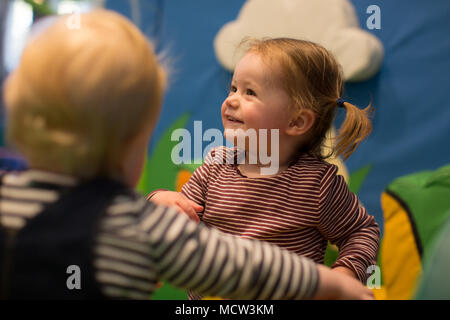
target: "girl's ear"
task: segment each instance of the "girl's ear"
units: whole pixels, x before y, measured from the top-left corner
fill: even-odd
[[[298,136],[306,134],[311,128],[313,125],[315,121],[315,115],[313,111],[309,109],[302,109],[301,111],[294,116],[286,129],[286,134],[289,135],[294,136]]]

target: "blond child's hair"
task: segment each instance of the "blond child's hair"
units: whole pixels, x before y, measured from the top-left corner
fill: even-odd
[[[274,73],[282,83],[283,87],[294,103],[290,107],[292,112],[298,112],[303,108],[307,108],[313,111],[315,115],[315,122],[309,133],[311,138],[309,143],[302,147],[301,151],[311,153],[322,159],[335,155],[342,155],[344,159],[348,158],[359,145],[371,132],[372,126],[368,116],[372,110],[370,104],[366,109],[361,109],[347,102],[341,104],[346,110],[346,117],[338,133],[334,147],[328,155],[324,155],[321,148],[327,132],[331,128],[337,113],[338,105],[337,101],[341,98],[343,91],[343,82],[342,69],[332,54],[320,45],[312,42],[287,38],[278,38],[265,40],[245,39],[241,45],[247,47],[247,52],[257,53],[269,67],[274,66]]]
[[[156,122],[165,85],[165,73],[154,53],[152,45],[132,23],[119,14],[105,10],[96,10],[81,15],[78,28],[71,27],[66,16],[60,18],[31,40],[24,50],[19,66],[10,76],[5,85],[5,100],[8,112],[7,137],[27,159],[31,167],[55,171],[73,175],[86,179],[98,176],[114,176],[120,168],[120,161],[125,144],[136,136],[151,122]]]

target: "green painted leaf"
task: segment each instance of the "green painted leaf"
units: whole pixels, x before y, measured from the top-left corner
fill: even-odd
[[[371,170],[373,165],[369,164],[358,170],[354,172],[350,175],[349,187],[350,191],[356,194],[358,193],[367,176]]]

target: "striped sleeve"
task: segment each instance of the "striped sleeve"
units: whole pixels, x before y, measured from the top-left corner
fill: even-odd
[[[339,256],[333,267],[343,266],[353,270],[357,275],[360,281],[364,283],[369,275],[366,271],[369,265],[376,265],[380,239],[380,229],[373,216],[369,215],[356,196],[348,188],[342,176],[336,174],[337,170],[337,166],[330,166],[323,177],[319,197],[319,223],[318,227],[321,233],[329,240],[338,246],[339,250]]]
[[[201,294],[217,296],[234,299],[296,299],[309,298],[314,295],[318,285],[318,272],[316,266],[311,260],[292,254],[285,250],[263,242],[231,236],[195,223],[183,215],[177,214],[174,210],[152,205],[140,224],[140,229],[150,245],[153,259],[160,278],[182,288],[190,288]]]

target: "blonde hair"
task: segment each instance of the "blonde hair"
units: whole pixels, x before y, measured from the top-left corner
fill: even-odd
[[[69,28],[67,16],[60,18],[41,33],[33,38],[24,50],[19,66],[8,79],[5,86],[5,100],[9,114],[8,118],[7,137],[27,159],[32,167],[54,170],[87,179],[96,176],[112,176],[119,170],[121,154],[126,143],[138,135],[151,122],[156,122],[165,85],[165,72],[156,58],[151,44],[145,37],[130,21],[118,14],[107,10],[96,10],[80,15],[80,28]]]
[[[278,76],[293,102],[291,111],[297,112],[303,108],[307,108],[313,111],[315,115],[315,122],[309,133],[311,138],[309,143],[302,147],[302,152],[309,152],[322,159],[334,155],[342,155],[345,159],[349,157],[362,141],[366,137],[371,133],[372,126],[368,116],[373,108],[369,105],[366,109],[361,109],[347,102],[342,105],[346,110],[346,116],[336,138],[335,146],[327,156],[322,153],[321,148],[327,132],[332,126],[336,115],[338,106],[337,101],[343,94],[343,79],[341,67],[331,53],[321,46],[312,42],[286,38],[260,40],[246,39],[243,43],[247,48],[247,52],[257,53],[269,66],[276,66],[273,71],[278,71]]]

